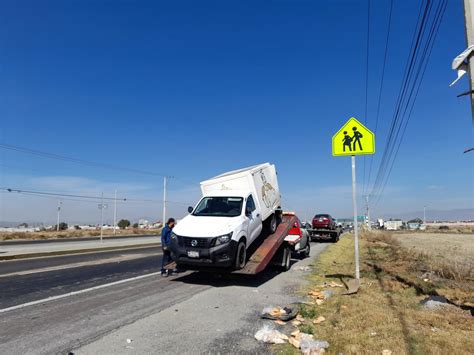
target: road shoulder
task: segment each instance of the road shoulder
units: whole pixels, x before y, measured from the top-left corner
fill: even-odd
[[[231,278],[217,279],[207,275],[192,274],[169,282],[182,282],[190,286],[197,283],[213,283],[213,287],[169,308],[165,309],[159,313],[148,316],[121,328],[89,344],[74,350],[75,354],[120,353],[130,351],[137,353],[216,353],[249,352],[254,353],[264,351],[268,348],[254,340],[254,333],[267,321],[259,320],[259,314],[265,306],[285,304],[301,300],[297,292],[305,281],[305,273],[300,270],[300,266],[308,266],[328,244],[314,244],[311,258],[295,263],[291,271],[284,273],[269,271],[257,278]]]

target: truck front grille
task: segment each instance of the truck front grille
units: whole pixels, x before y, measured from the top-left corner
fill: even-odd
[[[211,247],[211,244],[214,238],[199,238],[187,237],[183,237],[184,246],[186,247],[197,248],[206,248]]]

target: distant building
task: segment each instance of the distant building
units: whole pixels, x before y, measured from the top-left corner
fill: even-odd
[[[399,220],[390,220],[384,222],[384,228],[387,230],[397,230],[401,229],[403,225],[403,221]]]

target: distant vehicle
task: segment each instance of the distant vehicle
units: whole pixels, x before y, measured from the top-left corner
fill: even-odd
[[[336,223],[332,216],[328,214],[318,214],[313,218],[312,223],[312,227],[315,229],[323,229],[336,230]]]
[[[293,253],[297,254],[302,259],[308,257],[310,254],[310,238],[308,230],[308,227],[310,227],[309,223],[306,224],[302,223],[296,216],[295,221],[289,230],[288,235],[285,239],[286,243],[287,241]],[[295,215],[288,213],[283,213],[283,215]]]

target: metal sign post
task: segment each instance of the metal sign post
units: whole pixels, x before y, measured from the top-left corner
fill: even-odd
[[[352,174],[352,189],[353,211],[354,235],[355,261],[355,278],[358,282],[360,278],[359,251],[359,231],[358,224],[357,201],[356,178],[356,155],[360,155],[375,154],[375,134],[371,131],[355,118],[351,117],[339,130],[332,138],[332,150],[333,156],[351,156]],[[370,215],[369,217],[369,227],[370,225]]]
[[[360,279],[359,255],[358,231],[358,221],[356,191],[356,160],[354,154],[351,158],[352,164],[352,190],[353,208],[354,230],[354,234],[355,256],[355,268],[356,280]]]

